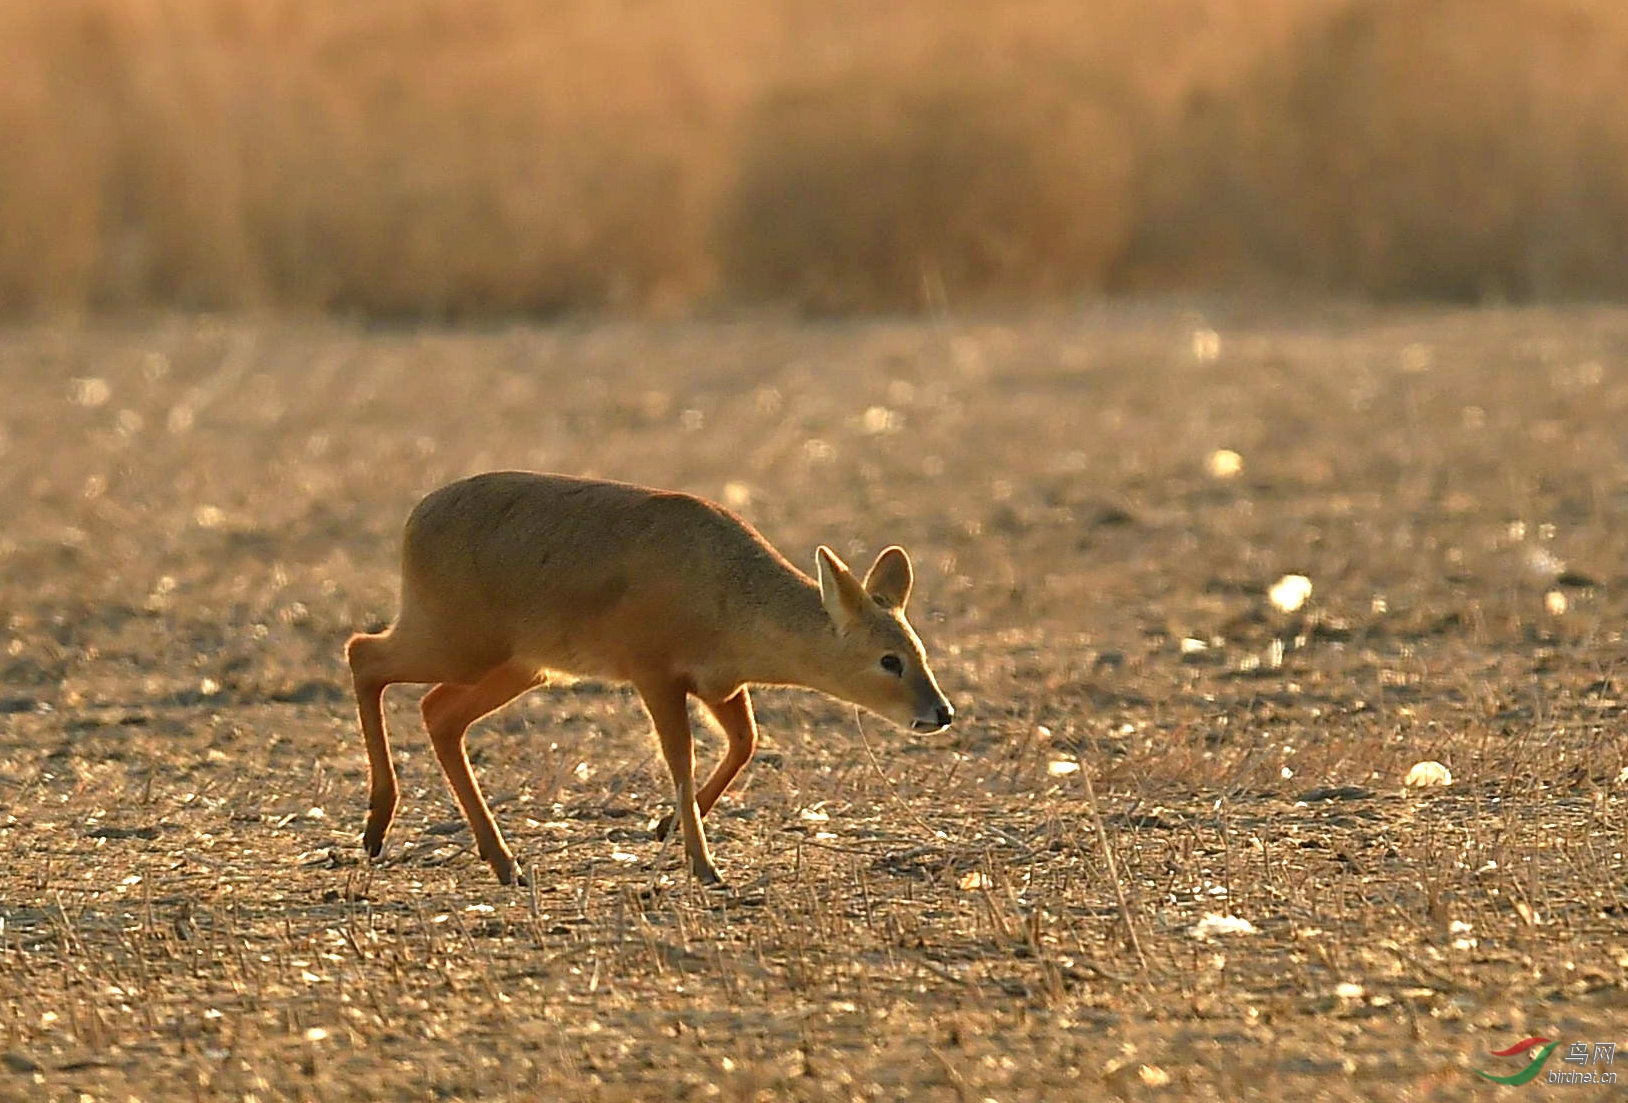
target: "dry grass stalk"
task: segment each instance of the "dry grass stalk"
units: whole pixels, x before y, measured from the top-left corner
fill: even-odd
[[[1149,970],[1149,964],[1141,943],[1100,811],[1089,767],[1083,767],[1081,773],[1093,825],[1098,843],[1107,869],[1127,942],[1136,956],[1140,971],[1146,974]]]

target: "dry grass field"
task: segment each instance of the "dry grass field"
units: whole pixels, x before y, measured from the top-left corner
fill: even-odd
[[[557,0],[350,0],[0,0],[0,315],[133,307],[328,309],[376,317],[504,317],[605,309],[667,317],[724,303],[778,303],[820,312],[989,307],[1097,291],[1296,286],[1376,297],[1525,302],[1628,294],[1628,12],[1618,0],[900,0]]]
[[[1624,626],[1628,611],[1628,312],[1604,309],[1444,312],[1330,308],[1297,312],[1129,303],[1070,314],[805,325],[773,320],[404,330],[192,318],[0,331],[0,1100],[653,1099],[1461,1099],[1496,1091],[1469,1070],[1515,1071],[1490,1053],[1526,1036],[1622,1042],[1628,997]],[[403,811],[380,863],[360,858],[365,762],[339,649],[349,631],[391,616],[398,526],[418,495],[455,475],[504,465],[586,472],[676,486],[730,501],[800,563],[824,540],[860,560],[891,540],[912,548],[920,571],[913,612],[961,718],[942,736],[902,734],[805,691],[759,694],[765,750],[709,822],[729,893],[699,891],[650,831],[670,795],[631,692],[590,681],[535,693],[471,733],[476,765],[532,881],[503,889],[473,854],[404,688],[388,697],[403,774]],[[1422,758],[1450,766],[1451,788],[1403,791],[1404,772]],[[1267,595],[1290,572],[1312,581],[1310,601],[1286,614]],[[1248,919],[1254,933],[1198,935],[1207,912]]]

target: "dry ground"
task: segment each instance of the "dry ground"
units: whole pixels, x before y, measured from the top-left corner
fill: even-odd
[[[1496,1091],[1468,1069],[1516,1070],[1488,1053],[1526,1036],[1627,1042],[1623,624],[1628,600],[1628,312],[1271,312],[1129,304],[1068,314],[946,322],[620,324],[411,331],[192,319],[0,331],[0,1099],[931,1098],[1459,1099]],[[339,650],[348,631],[391,616],[398,525],[418,495],[453,476],[502,465],[601,473],[727,497],[800,563],[822,539],[859,559],[896,540],[919,560],[915,618],[962,713],[950,733],[924,738],[866,723],[873,764],[850,711],[804,692],[763,691],[764,754],[711,821],[729,895],[696,891],[650,835],[669,791],[630,693],[589,682],[535,694],[472,733],[477,766],[533,876],[530,890],[500,888],[473,856],[404,689],[390,696],[404,779],[403,812],[381,863],[359,859],[365,766]],[[1404,795],[1399,779],[1424,757],[1452,767],[1452,788]],[[1316,587],[1301,613],[1279,614],[1265,592],[1289,571]],[[1207,911],[1248,918],[1257,932],[1200,940],[1191,931]],[[1090,776],[1124,892],[1131,945],[1083,781]],[[1238,476],[1213,478],[1205,461],[1223,447],[1243,457]]]

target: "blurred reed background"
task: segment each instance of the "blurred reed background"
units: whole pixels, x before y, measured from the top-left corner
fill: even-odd
[[[676,313],[738,302],[814,311],[956,308],[1128,290],[1286,290],[1462,300],[1617,297],[1628,287],[1628,8],[1618,0],[763,0],[350,0],[0,0],[0,311],[12,315],[128,308],[280,308],[430,318],[594,310]]]

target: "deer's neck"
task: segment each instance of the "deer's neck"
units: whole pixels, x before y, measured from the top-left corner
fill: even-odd
[[[835,629],[822,604],[817,583],[797,573],[787,571],[787,577],[775,580],[774,587],[753,608],[754,629],[750,634],[754,642],[749,656],[743,656],[743,681],[761,684],[801,686],[827,692],[838,640]]]

